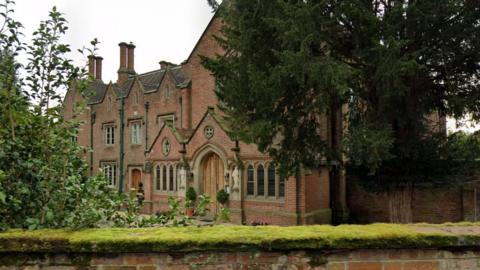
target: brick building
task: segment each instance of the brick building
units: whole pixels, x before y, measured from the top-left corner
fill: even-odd
[[[194,187],[199,194],[209,194],[213,200],[212,209],[214,213],[219,209],[215,199],[217,190],[226,189],[231,193],[228,205],[232,212],[232,221],[239,223],[266,222],[270,224],[288,225],[332,222],[332,217],[342,221],[347,211],[347,203],[355,220],[359,222],[388,221],[388,199],[384,195],[370,194],[353,184],[347,187],[345,174],[341,171],[325,167],[301,171],[297,176],[286,179],[279,178],[269,156],[258,151],[256,146],[237,141],[229,136],[228,129],[216,107],[217,101],[214,91],[215,85],[213,76],[200,64],[200,56],[213,56],[221,51],[213,36],[221,27],[220,21],[213,18],[186,61],[179,65],[162,61],[158,70],[137,75],[134,66],[134,44],[120,43],[120,64],[117,81],[108,83],[102,81],[102,57],[89,57],[89,72],[96,78],[91,87],[94,94],[87,99],[88,109],[75,117],[75,104],[83,98],[74,88],[67,92],[64,102],[64,118],[76,117],[83,122],[77,142],[92,149],[86,156],[92,174],[98,173],[101,168],[111,185],[123,191],[138,187],[142,182],[145,193],[145,212],[152,213],[168,209],[167,201],[170,196],[184,198],[187,187]],[[417,197],[423,204],[415,205],[415,221],[441,222],[449,220],[457,221],[473,215],[473,193],[456,190],[447,192],[452,200],[447,211],[435,203],[425,201],[423,196]],[[341,140],[341,113],[335,116],[323,116],[325,130],[321,131],[324,138],[335,148]]]

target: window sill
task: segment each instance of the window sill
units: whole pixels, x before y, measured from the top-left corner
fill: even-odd
[[[285,202],[285,198],[284,197],[280,198],[274,197],[261,196],[257,196],[247,195],[245,198],[246,201],[253,202],[264,202],[273,203],[277,203],[281,204]]]

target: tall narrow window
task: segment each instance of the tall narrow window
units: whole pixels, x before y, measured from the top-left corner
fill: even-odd
[[[160,185],[161,187],[161,170],[159,165],[156,166],[155,183],[155,188],[156,190],[160,190],[161,189]]]
[[[169,168],[169,191],[174,191],[174,170],[173,165],[170,165]]]
[[[112,98],[109,96],[107,99],[107,110],[109,113],[112,109]]]
[[[178,184],[180,176],[179,177],[180,173],[180,166],[177,164],[175,167],[175,191],[178,191]]]
[[[257,168],[257,195],[259,196],[263,196],[265,193],[265,189],[264,172],[264,167],[261,165],[260,164]]]
[[[113,145],[115,143],[114,134],[114,126],[112,125],[107,125],[109,126],[105,126],[105,144],[108,145]]]
[[[268,186],[267,191],[268,189],[268,193],[267,195],[271,197],[275,197],[276,196],[275,191],[276,187],[275,165],[270,164],[268,168]]]
[[[104,163],[102,167],[103,167],[103,172],[107,181],[109,186],[115,187],[116,185],[117,179],[116,164],[114,163]]]
[[[254,169],[252,165],[249,165],[247,169],[247,195],[254,195]]]
[[[167,191],[167,168],[166,166],[162,166],[162,191]]]
[[[284,178],[280,178],[279,181],[279,193],[278,197],[283,198],[285,195],[285,180]]]
[[[170,89],[169,86],[166,86],[164,89],[164,96],[165,100],[169,100],[171,95]]]
[[[131,144],[141,144],[141,123],[137,122],[131,124]]]
[[[139,96],[137,92],[135,92],[134,95],[134,103],[136,106],[139,102]]]

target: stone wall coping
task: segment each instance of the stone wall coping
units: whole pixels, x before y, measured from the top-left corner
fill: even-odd
[[[31,231],[15,229],[0,233],[0,253],[11,252],[49,252],[112,253],[198,251],[235,251],[256,249],[261,250],[300,250],[377,249],[434,248],[466,248],[480,245],[480,223],[453,223],[440,225],[424,224],[401,225],[395,224],[347,225],[336,226],[322,225],[284,227],[274,226],[231,226],[227,225],[192,227],[146,228],[109,228],[87,229],[75,231],[62,229],[44,229]]]

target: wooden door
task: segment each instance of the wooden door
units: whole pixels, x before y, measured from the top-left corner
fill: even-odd
[[[212,202],[211,207],[211,213],[217,213],[219,206],[216,201],[216,197],[217,191],[224,188],[224,168],[223,163],[219,156],[214,153],[207,157],[206,157],[203,163],[203,192],[211,197]]]
[[[141,171],[138,169],[133,169],[131,173],[132,178],[131,185],[132,183],[131,188],[135,188],[138,192],[139,188],[139,185],[141,181]]]

